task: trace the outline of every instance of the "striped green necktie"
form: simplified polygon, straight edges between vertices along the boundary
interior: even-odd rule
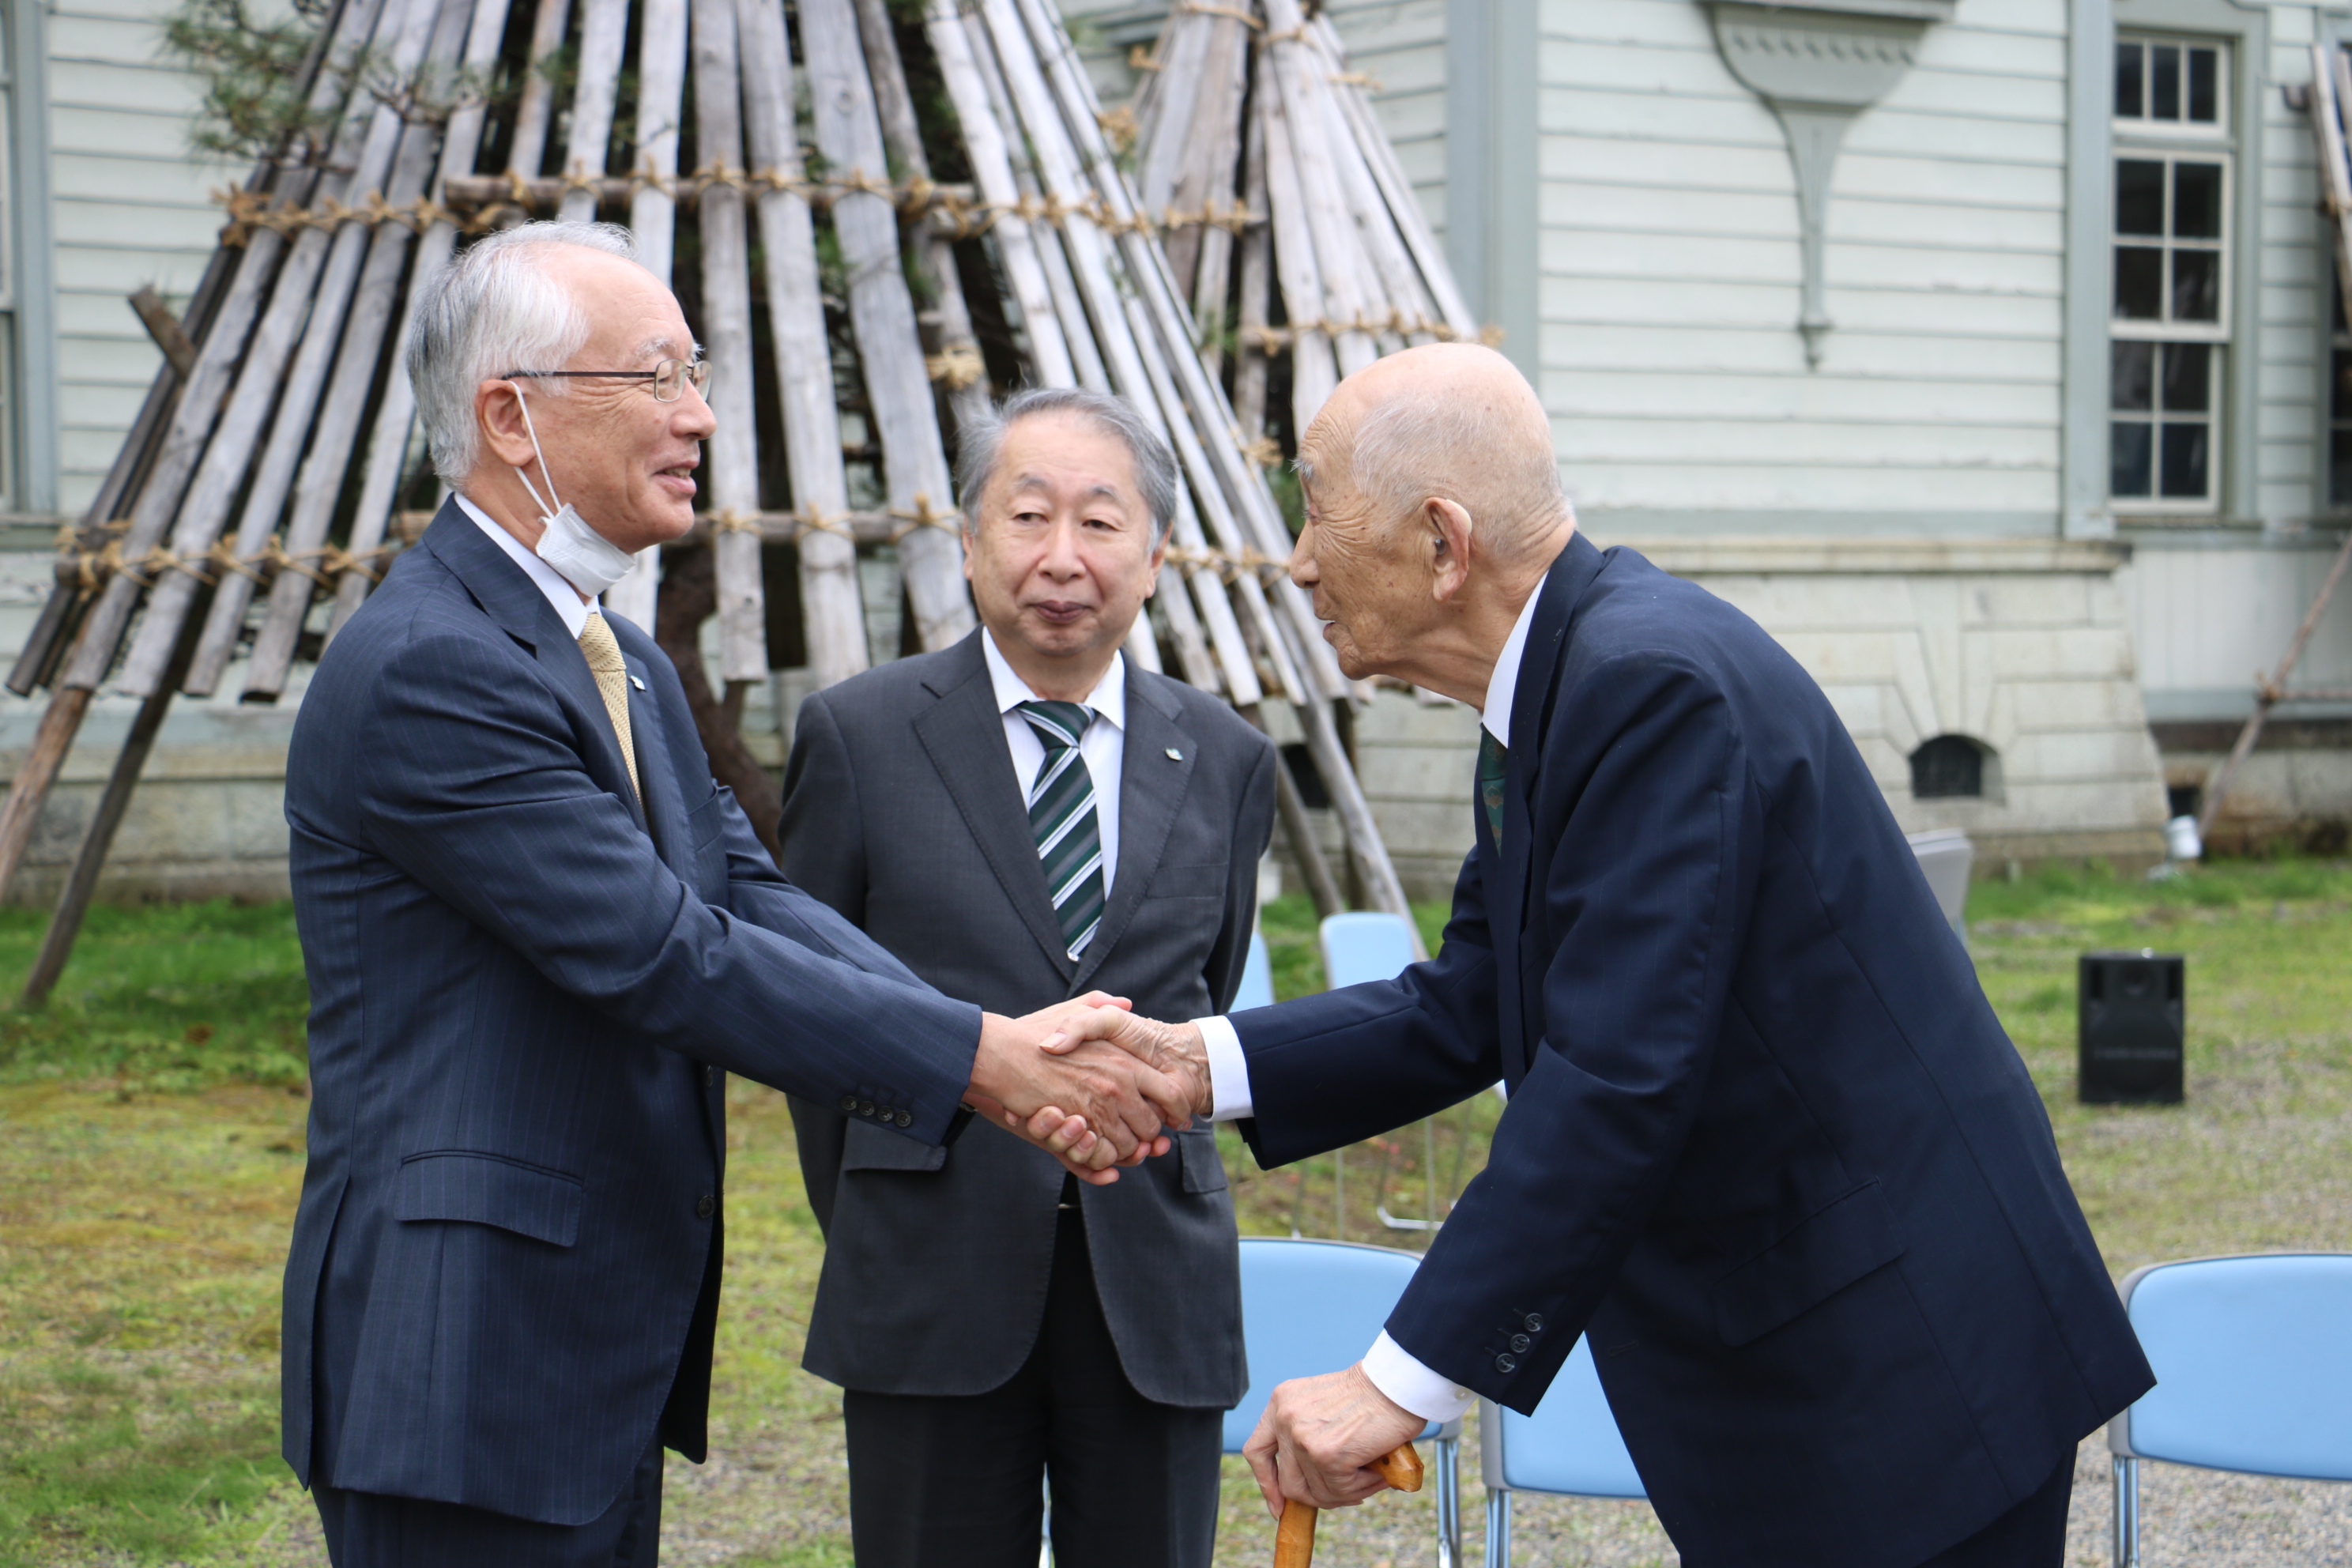
[[[1479,797],[1498,849],[1503,829],[1507,749],[1496,739],[1492,731],[1481,726],[1476,767],[1476,782]]]
[[[1079,742],[1094,717],[1090,709],[1076,702],[1030,700],[1016,706],[1045,747],[1045,757],[1029,795],[1027,813],[1069,958],[1076,962],[1094,936],[1105,908],[1105,885],[1093,780],[1079,750]]]

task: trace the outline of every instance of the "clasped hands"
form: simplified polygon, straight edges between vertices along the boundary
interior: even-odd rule
[[[1162,1024],[1132,1015],[1128,1000],[1096,992],[1017,1019],[985,1014],[967,1100],[976,1110],[1055,1155],[1080,1179],[1097,1185],[1117,1180],[1118,1168],[1169,1151],[1168,1131],[1182,1129],[1213,1108],[1210,1077],[1197,1027]]]

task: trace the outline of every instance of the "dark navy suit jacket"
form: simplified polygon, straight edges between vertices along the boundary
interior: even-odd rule
[[[650,1441],[700,1458],[720,1257],[725,1070],[826,1102],[865,1104],[911,1138],[937,1145],[955,1131],[981,1024],[978,1007],[940,997],[838,915],[789,886],[768,860],[729,793],[715,787],[673,668],[625,619],[612,624],[627,665],[642,808],[583,655],[536,584],[452,503],[335,641],[306,691],[289,753],[287,796],[297,914],[311,992],[309,1164],[288,1264],[283,1325],[284,1457],[307,1484],[453,1502],[564,1525],[593,1520],[616,1500]]]
[[[1264,1163],[1288,1162],[1412,1121],[1501,1079],[1511,1092],[1486,1172],[1469,1187],[1387,1325],[1394,1340],[1427,1366],[1516,1410],[1532,1412],[1581,1331],[1591,1338],[1603,1386],[1660,1517],[1691,1568],[1907,1568],[1973,1533],[2042,1485],[2084,1436],[2153,1383],[2059,1162],[2045,1111],[1857,751],[1813,680],[1746,616],[1623,549],[1601,552],[1577,535],[1545,579],[1513,705],[1501,844],[1480,820],[1439,956],[1400,977],[1235,1016],[1257,1115],[1242,1128]]]

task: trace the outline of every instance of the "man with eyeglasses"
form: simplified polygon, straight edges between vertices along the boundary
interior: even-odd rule
[[[1100,1184],[1155,1151],[1178,1086],[1103,1048],[1074,1071],[1036,1048],[1105,1001],[1094,994],[1016,1021],[941,995],[834,911],[784,883],[727,791],[714,786],[674,669],[636,626],[608,622],[595,600],[643,550],[692,527],[699,444],[713,427],[692,340],[674,296],[634,260],[625,229],[542,223],[484,239],[420,298],[406,364],[448,504],[326,654],[305,696],[288,764],[292,882],[311,994],[309,1163],[287,1268],[283,1335],[284,1457],[313,1492],[336,1566],[650,1564],[656,1561],[663,1448],[701,1458],[721,1258],[725,1071],[742,1072],[923,1145],[953,1140],[971,1109],[1053,1124],[1074,1176]]]

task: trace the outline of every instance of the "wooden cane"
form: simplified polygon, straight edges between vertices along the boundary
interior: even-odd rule
[[[1275,1568],[1310,1568],[1318,1510],[1315,1505],[1286,1498],[1276,1533]],[[1410,1492],[1418,1491],[1423,1484],[1424,1471],[1421,1459],[1409,1441],[1370,1466],[1391,1489]]]

